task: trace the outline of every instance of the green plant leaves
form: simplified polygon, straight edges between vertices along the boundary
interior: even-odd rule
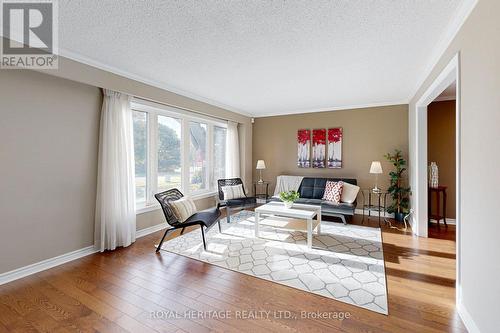
[[[281,192],[279,195],[280,199],[285,202],[293,202],[299,199],[299,193],[296,191],[287,191],[285,192]]]
[[[411,187],[405,187],[402,185],[404,180],[403,173],[407,171],[406,167],[407,163],[405,159],[404,159],[400,150],[395,150],[394,154],[388,153],[384,156],[395,168],[394,170],[389,172],[390,181],[390,185],[388,189],[388,192],[392,199],[392,203],[387,208],[387,213],[407,213],[409,210],[409,206],[410,202],[409,197],[411,194]]]

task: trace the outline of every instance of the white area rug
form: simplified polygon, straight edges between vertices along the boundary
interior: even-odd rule
[[[225,219],[221,220],[222,234],[218,233],[218,227],[214,226],[206,235],[208,251],[204,251],[201,237],[201,233],[198,229],[164,243],[161,249],[243,273],[365,308],[383,314],[388,314],[386,282],[380,229],[329,222],[322,222],[321,236],[313,235],[313,250],[306,247],[306,233],[299,231],[282,230],[263,225],[259,228],[261,238],[254,238],[254,213],[250,211],[242,211],[231,216],[231,223],[227,224]]]

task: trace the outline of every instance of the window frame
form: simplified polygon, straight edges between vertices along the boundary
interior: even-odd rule
[[[218,189],[214,185],[213,172],[213,165],[215,159],[214,152],[214,128],[215,126],[227,129],[227,123],[222,120],[169,106],[139,99],[133,98],[131,102],[131,111],[145,112],[147,119],[147,150],[146,199],[145,204],[136,205],[136,213],[139,214],[158,209],[160,206],[154,197],[154,193],[157,193],[158,185],[158,116],[164,116],[179,119],[181,123],[180,154],[181,164],[181,186],[180,190],[194,199],[199,199],[213,196],[217,194]],[[207,185],[206,189],[190,191],[189,186],[189,160],[190,138],[189,124],[191,121],[206,124],[207,126],[207,154],[206,158],[207,168],[206,177],[205,181]]]

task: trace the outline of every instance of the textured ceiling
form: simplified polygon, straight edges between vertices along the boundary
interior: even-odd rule
[[[408,102],[432,57],[432,53],[449,27],[463,0],[419,0],[283,1],[218,1],[60,0],[59,5],[59,28],[61,53],[109,68],[113,68],[170,90],[255,116],[301,112],[365,105],[400,103]]]

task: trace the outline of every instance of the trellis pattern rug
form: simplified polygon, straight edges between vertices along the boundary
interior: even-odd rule
[[[164,243],[162,249],[171,252],[257,277],[344,302],[384,314],[388,314],[386,281],[380,229],[353,225],[347,225],[331,222],[322,222],[321,236],[313,235],[313,250],[306,247],[306,236],[305,232],[278,229],[264,225],[260,226],[260,238],[254,238],[254,213],[250,211],[242,211],[231,216],[231,223],[227,224],[225,220],[221,220],[222,235],[215,225],[206,235],[208,251],[204,251],[199,228],[193,231]]]

